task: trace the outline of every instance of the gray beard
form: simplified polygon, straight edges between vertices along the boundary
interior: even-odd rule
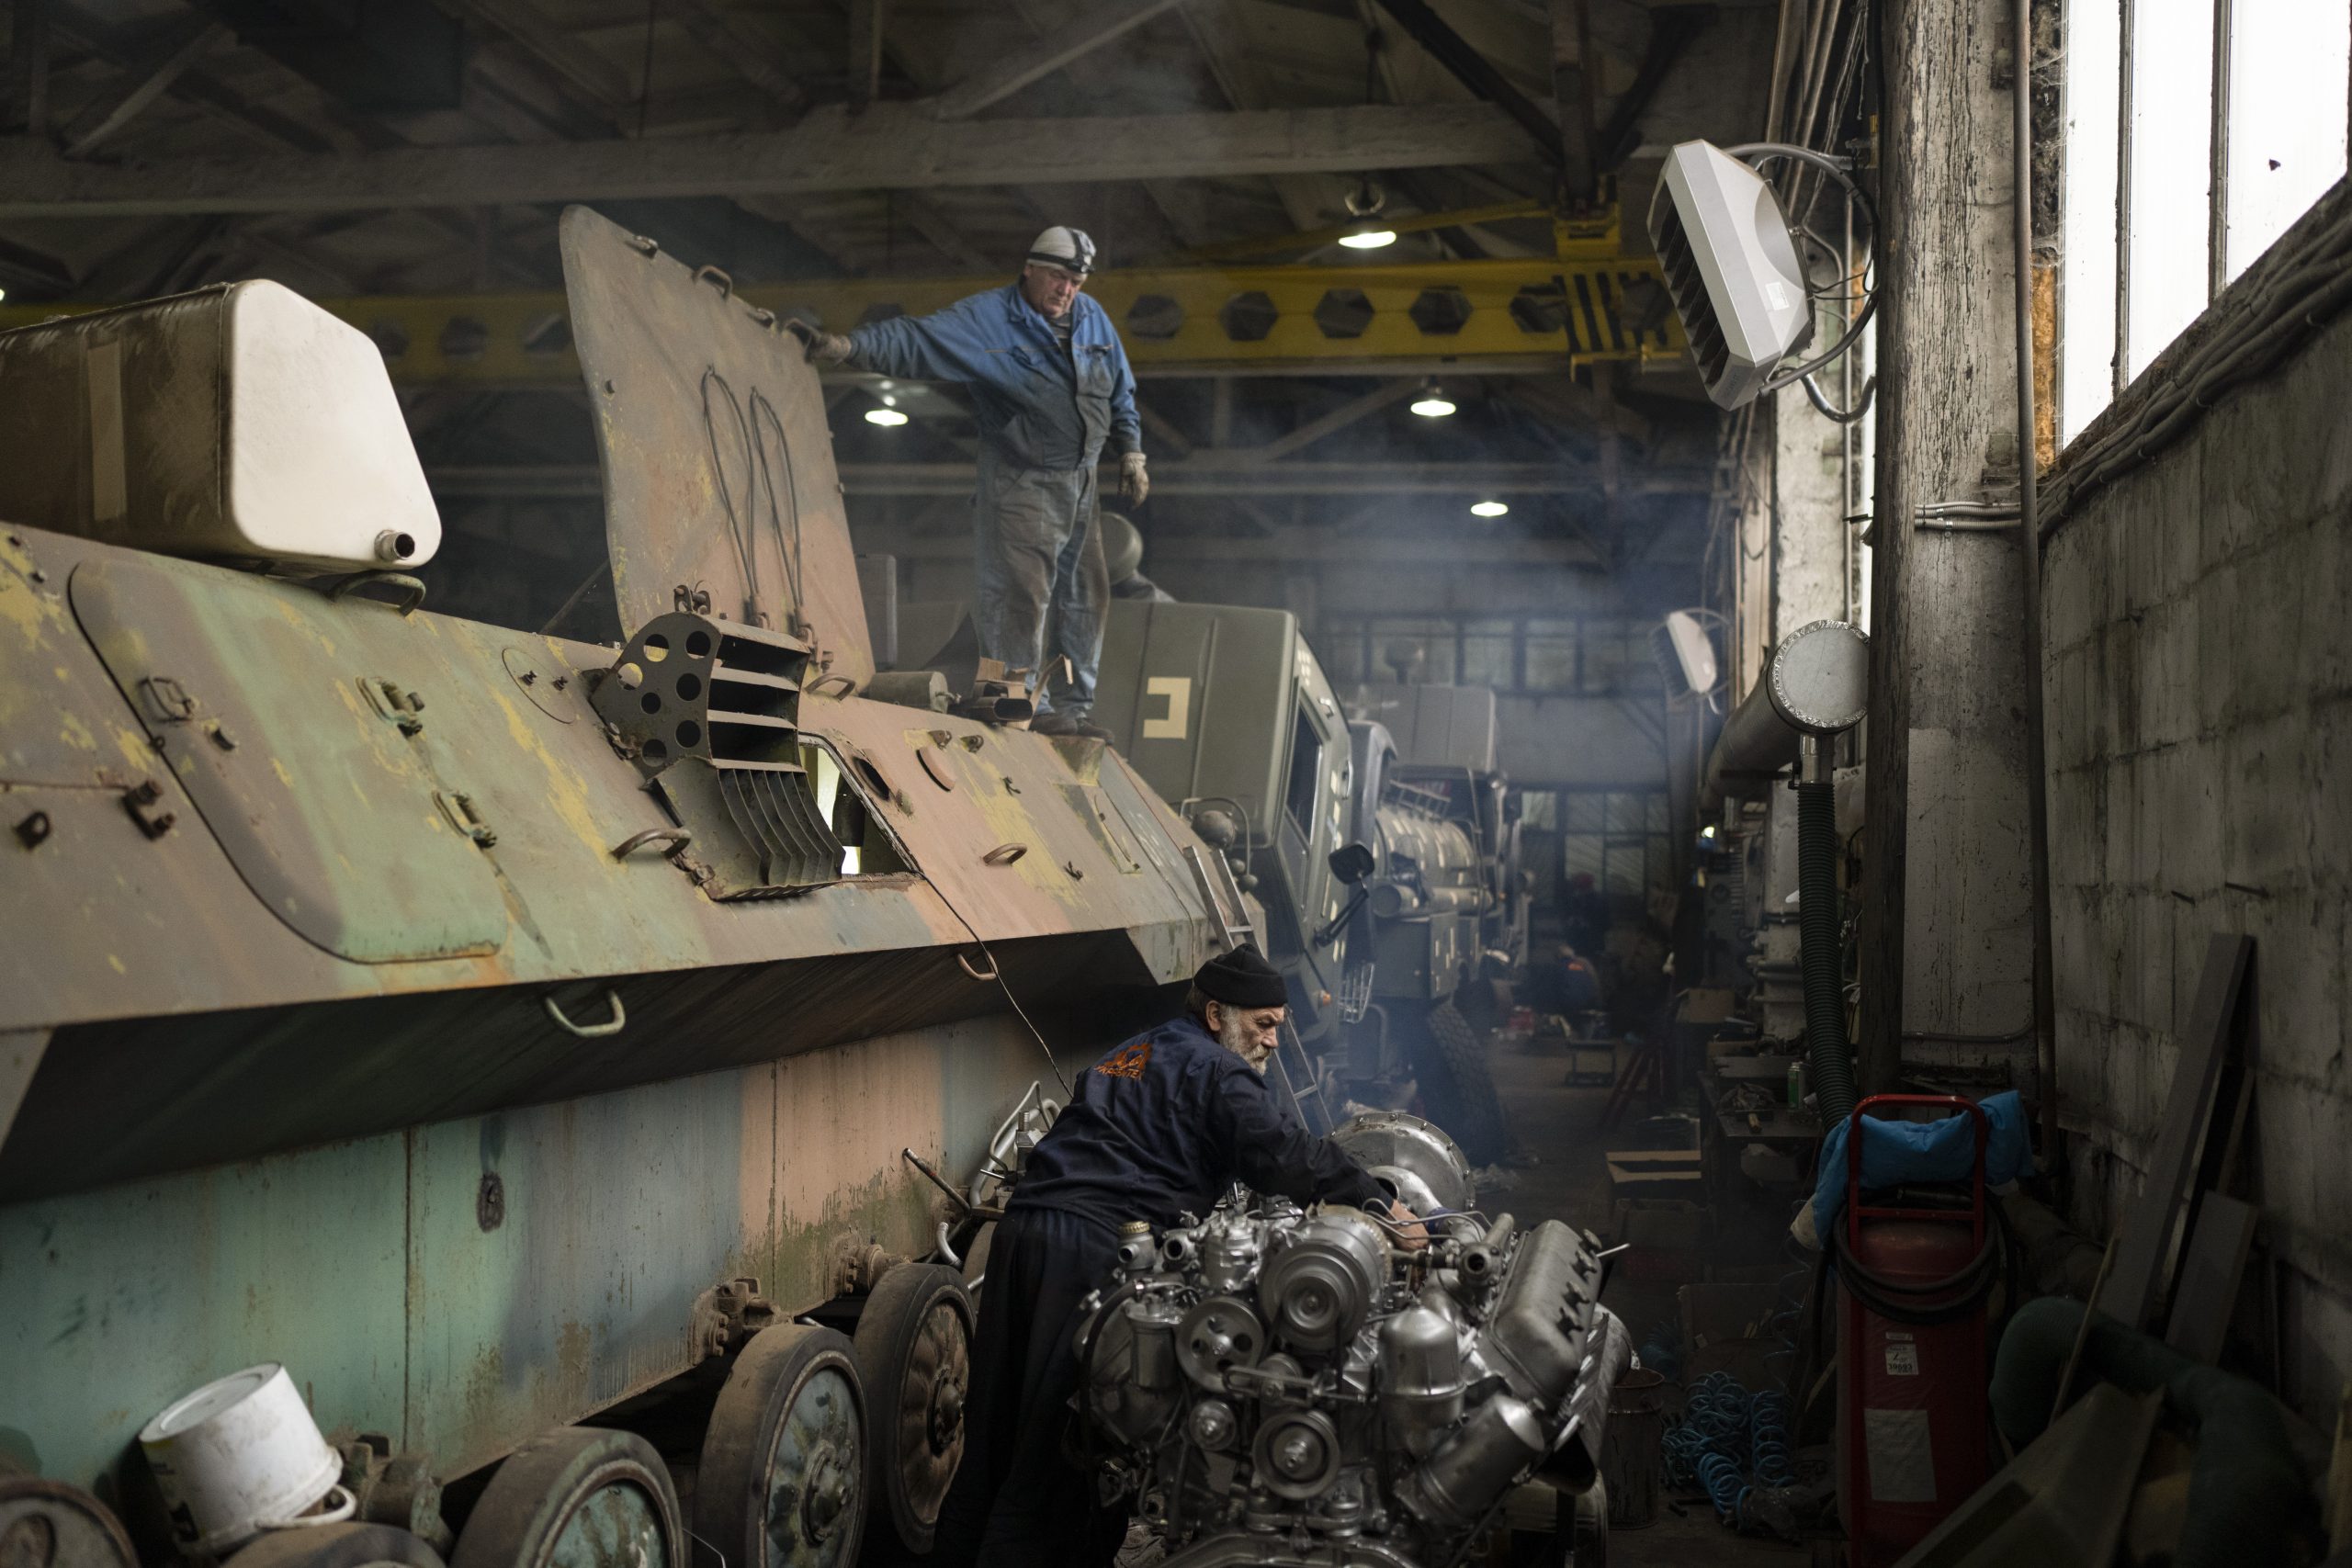
[[[1244,1059],[1255,1069],[1261,1071],[1268,1054],[1260,1049],[1244,1016],[1229,1010],[1225,1011],[1218,1035],[1220,1044]]]

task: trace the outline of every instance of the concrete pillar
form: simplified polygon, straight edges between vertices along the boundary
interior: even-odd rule
[[[1915,508],[1941,502],[2013,498],[2016,483],[2009,7],[2000,0],[1889,0],[1883,21],[1885,52],[1881,183],[1879,432],[1873,572],[1875,629],[1868,742],[1867,863],[1862,938],[1861,1070],[1866,1089],[1891,1088],[1900,1059],[2012,1062],[2021,1083],[2031,1078],[2031,936],[2019,543],[2015,533],[1926,533],[1914,527]]]
[[[1848,618],[1847,553],[1844,489],[1843,433],[1840,426],[1816,412],[1800,387],[1774,393],[1772,502],[1774,512],[1771,636],[1776,645],[1798,628],[1820,620]],[[1834,318],[1826,318],[1825,330],[1835,331]]]

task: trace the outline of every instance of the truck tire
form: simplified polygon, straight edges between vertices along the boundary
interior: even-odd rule
[[[1498,1162],[1507,1151],[1507,1136],[1502,1108],[1477,1037],[1461,1012],[1449,1001],[1435,1005],[1417,1025],[1409,1025],[1412,1066],[1429,1117],[1455,1140],[1475,1167]]]

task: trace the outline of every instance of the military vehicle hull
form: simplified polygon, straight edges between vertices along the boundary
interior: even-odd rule
[[[406,581],[367,570],[332,584],[286,581],[0,518],[0,1456],[115,1503],[150,1552],[168,1537],[133,1438],[168,1401],[244,1365],[283,1361],[329,1435],[374,1433],[449,1481],[741,1348],[749,1326],[812,1311],[872,1284],[877,1259],[929,1254],[950,1206],[900,1151],[963,1176],[1034,1083],[1058,1100],[1063,1071],[1154,1016],[1248,910],[1211,905],[1190,859],[1199,840],[1116,754],[861,696],[871,666],[814,377],[770,317],[586,213],[564,225],[582,352],[601,396],[616,584],[639,634],[620,649],[455,620],[415,608]],[[702,436],[718,369],[765,421],[757,454],[792,486],[763,575],[732,581],[689,523],[741,502]],[[664,736],[732,728],[754,739],[664,761],[635,718],[663,705]],[[646,618],[672,571],[686,577],[676,621]],[[656,623],[687,635],[667,663],[644,635]],[[770,705],[703,694],[730,682]]]
[[[11,934],[0,1018],[20,1103],[0,1150],[0,1363],[10,1367],[0,1438],[47,1473],[87,1484],[114,1470],[139,1425],[178,1392],[254,1360],[288,1361],[327,1426],[388,1433],[456,1473],[692,1365],[694,1298],[741,1276],[794,1312],[831,1296],[840,1245],[928,1251],[937,1194],[898,1156],[910,1145],[948,1170],[967,1169],[1023,1089],[1055,1073],[988,973],[992,966],[1076,1052],[1205,958],[1216,940],[1177,846],[1192,838],[1114,754],[856,698],[805,704],[801,733],[847,758],[920,873],[846,879],[788,898],[718,904],[652,844],[616,856],[633,835],[673,827],[588,711],[582,679],[611,649],[522,636],[21,528],[0,541],[0,921]],[[322,770],[335,729],[397,731],[355,689],[380,673],[425,699],[409,749],[430,746],[494,841],[463,841],[418,774],[390,767],[364,781],[365,814],[333,830],[290,808],[245,825],[285,840],[275,865],[340,847],[386,878],[439,835],[492,868],[491,897],[469,909],[496,938],[492,953],[354,961],[303,937],[267,903],[181,779],[168,728],[139,716],[72,612],[82,581],[130,568],[175,599],[250,600],[251,615],[216,615],[212,637],[155,651],[259,777]],[[333,940],[382,950],[452,943],[475,881],[420,888],[418,924],[391,929],[361,895]],[[232,670],[270,617],[320,636],[311,661]],[[1081,1025],[1067,1014],[1083,998],[1104,1012]],[[503,1219],[483,1224],[492,1177]]]

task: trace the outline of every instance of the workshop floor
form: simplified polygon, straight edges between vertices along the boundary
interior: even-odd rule
[[[1585,1229],[1606,1231],[1611,1199],[1603,1140],[1594,1125],[1610,1091],[1603,1088],[1572,1088],[1566,1085],[1566,1058],[1506,1040],[1488,1046],[1490,1067],[1520,1146],[1537,1162],[1514,1168],[1515,1186],[1482,1200],[1490,1212],[1507,1210],[1526,1222],[1555,1215]],[[1736,1534],[1718,1523],[1704,1498],[1668,1495],[1662,1498],[1656,1523],[1643,1529],[1612,1531],[1609,1544],[1609,1568],[1683,1568],[1687,1565],[1768,1565],[1782,1568],[1809,1560],[1808,1549]],[[1603,1302],[1624,1319],[1638,1343],[1678,1311],[1674,1286],[1625,1281],[1620,1273],[1606,1290]]]

